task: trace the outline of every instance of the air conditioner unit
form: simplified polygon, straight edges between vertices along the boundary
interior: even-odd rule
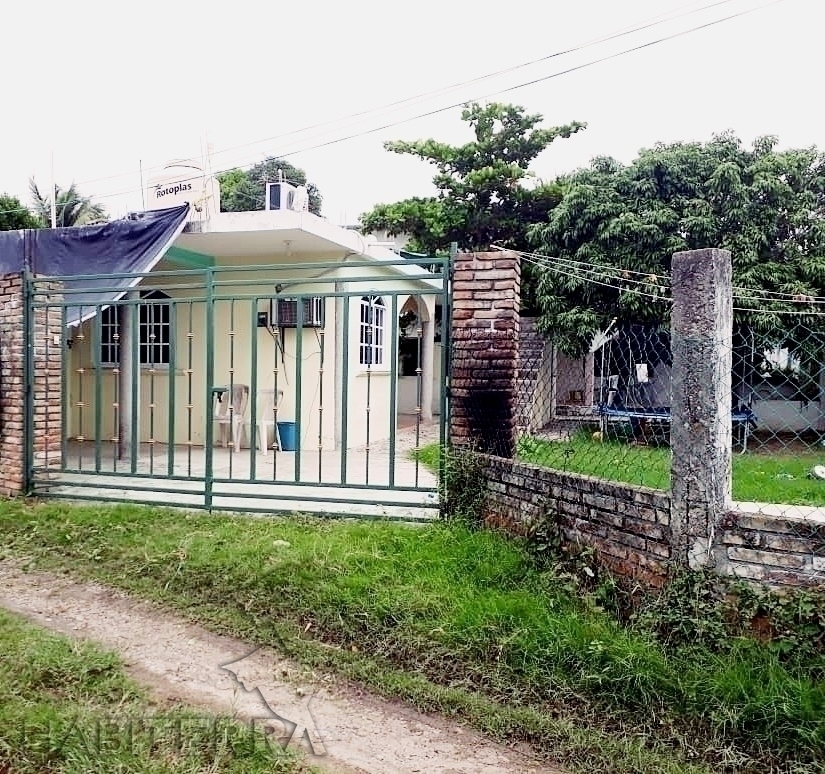
[[[293,209],[296,191],[296,186],[284,181],[279,181],[266,184],[266,210],[289,210]]]
[[[274,298],[271,303],[270,321],[273,328],[296,328],[298,324],[298,305],[299,299],[293,298]],[[324,328],[324,297],[306,297],[301,299],[303,312],[302,327]]]

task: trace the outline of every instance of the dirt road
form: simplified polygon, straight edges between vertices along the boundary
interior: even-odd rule
[[[266,648],[255,649],[243,641],[213,634],[170,613],[106,587],[76,581],[66,576],[24,571],[18,562],[0,559],[0,605],[56,632],[93,641],[121,654],[130,675],[164,702],[177,701],[223,715],[233,714],[243,719],[268,717],[276,736],[288,735],[294,728],[293,743],[300,734],[309,762],[329,772],[466,774],[502,772],[561,772],[532,759],[521,751],[498,745],[468,729],[439,717],[421,714],[398,703],[388,702],[329,676],[309,674],[301,666]],[[271,718],[274,712],[288,724]]]

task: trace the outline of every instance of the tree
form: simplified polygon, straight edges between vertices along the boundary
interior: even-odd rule
[[[756,325],[764,330],[788,327],[777,312],[792,309],[799,315],[813,308],[791,302],[824,293],[825,273],[825,157],[815,149],[776,151],[777,138],[760,137],[749,150],[732,134],[726,132],[707,143],[660,144],[643,152],[627,167],[610,158],[596,158],[590,166],[559,181],[565,191],[561,204],[550,212],[548,220],[529,229],[531,242],[539,252],[554,256],[555,262],[542,269],[537,291],[541,315],[540,326],[569,355],[581,354],[597,330],[604,329],[614,315],[637,323],[666,321],[669,307],[652,299],[667,295],[672,253],[681,250],[718,247],[732,251],[735,286],[746,290],[737,290],[736,306],[758,312],[737,312],[737,325]],[[777,293],[787,294],[787,302],[778,301]]]
[[[0,197],[0,231],[37,228],[41,225],[28,208],[24,206],[18,198],[7,194],[2,194]]]
[[[55,199],[56,207],[56,227],[65,227],[86,225],[93,222],[108,219],[104,207],[93,202],[91,197],[81,195],[73,182],[67,189],[62,189],[58,186],[55,187],[56,193]],[[43,226],[51,226],[51,199],[41,194],[33,177],[29,182],[35,213]]]
[[[307,177],[304,170],[294,166],[287,161],[276,157],[270,157],[246,170],[237,168],[218,175],[221,191],[221,211],[238,212],[260,210],[265,209],[266,183],[279,181],[279,171],[284,180],[293,184],[306,186],[309,196],[309,211],[317,215],[321,213],[322,197],[314,183],[307,183]]]
[[[494,243],[515,248],[526,247],[526,229],[530,223],[545,219],[547,214],[560,200],[560,189],[554,184],[539,183],[531,188],[524,185],[526,179],[533,176],[528,167],[557,137],[568,137],[586,126],[578,122],[547,129],[537,128],[543,119],[541,115],[527,115],[523,107],[494,103],[483,106],[473,102],[462,111],[461,118],[468,123],[475,139],[461,146],[453,146],[430,139],[411,142],[399,141],[386,143],[384,148],[395,153],[413,155],[435,166],[438,172],[432,180],[438,190],[437,196],[404,200],[393,204],[380,204],[360,218],[364,231],[386,231],[393,236],[406,233],[411,236],[410,249],[431,254],[447,250],[453,241],[463,250],[484,250]]]

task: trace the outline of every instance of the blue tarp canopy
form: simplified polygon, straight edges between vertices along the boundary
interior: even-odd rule
[[[132,214],[124,218],[103,224],[89,226],[0,232],[0,274],[28,271],[33,275],[57,277],[63,280],[67,301],[78,304],[67,310],[68,325],[76,325],[95,314],[98,308],[111,304],[139,282],[139,278],[115,276],[148,272],[157,264],[182,231],[186,223],[189,204],[173,208]],[[104,275],[97,279],[84,279],[82,275]]]

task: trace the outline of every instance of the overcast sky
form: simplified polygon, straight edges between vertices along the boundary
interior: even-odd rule
[[[702,140],[730,128],[748,143],[761,134],[778,134],[782,148],[821,144],[824,3],[819,0],[781,0],[753,13],[557,77],[547,76],[771,1],[729,0],[697,12],[715,0],[626,0],[508,1],[426,0],[405,3],[371,0],[288,2],[148,0],[129,4],[115,0],[43,0],[37,3],[4,3],[0,25],[5,80],[3,118],[0,124],[0,189],[29,202],[27,181],[33,174],[43,190],[49,188],[52,152],[58,185],[74,181],[116,216],[141,207],[140,164],[148,178],[169,159],[198,155],[209,141],[213,170],[249,165],[268,155],[284,156],[305,169],[324,197],[323,214],[335,223],[351,222],[376,203],[431,193],[432,169],[422,162],[385,152],[384,140],[432,137],[456,143],[470,139],[457,107],[415,118],[455,103],[489,96],[544,115],[546,126],[577,120],[589,123],[585,132],[553,144],[535,163],[534,170],[543,179],[587,164],[594,155],[610,155],[629,163],[639,149],[659,141]],[[516,66],[623,30],[657,22],[656,26],[525,67]],[[448,91],[443,88],[510,68],[517,69]],[[541,82],[495,95],[500,90],[541,78]],[[428,97],[386,106],[428,92]],[[360,137],[316,147],[355,134]]]

